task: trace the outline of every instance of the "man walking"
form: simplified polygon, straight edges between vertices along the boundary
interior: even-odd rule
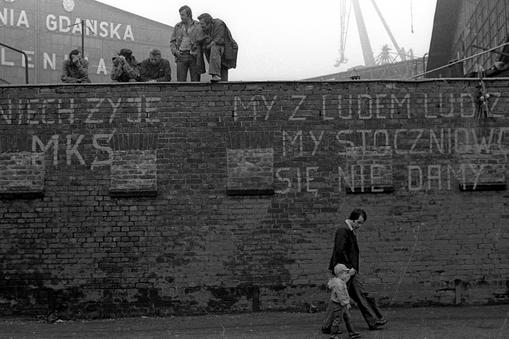
[[[381,328],[387,323],[378,307],[374,298],[369,296],[369,293],[365,291],[362,280],[362,276],[359,273],[359,249],[355,232],[367,221],[367,213],[362,209],[354,209],[351,213],[349,218],[342,224],[336,230],[333,250],[329,265],[329,270],[334,273],[334,268],[338,263],[343,264],[349,268],[353,268],[356,273],[351,278],[348,284],[348,291],[351,299],[353,299],[358,306],[364,318],[368,325],[370,330],[376,330]]]
[[[209,73],[212,77],[211,82],[224,81],[228,81],[228,69],[236,67],[238,49],[238,45],[233,38],[229,29],[223,21],[219,19],[213,19],[209,13],[203,13],[198,17],[204,36],[200,39],[203,50],[209,64]]]
[[[198,40],[202,33],[200,24],[192,18],[192,11],[190,7],[185,5],[178,10],[182,21],[175,25],[175,26],[170,39],[170,48],[172,53],[175,57],[177,68],[177,81],[181,82],[185,82],[189,73],[191,82],[199,82],[202,73],[205,73],[205,67],[203,59],[203,55],[199,45]]]

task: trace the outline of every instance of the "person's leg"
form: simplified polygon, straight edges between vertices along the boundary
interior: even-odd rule
[[[377,322],[379,320],[385,320],[377,303],[375,298],[370,296],[366,291],[365,293],[365,297],[368,302],[375,313],[377,318]]]
[[[176,62],[177,68],[177,81],[179,82],[183,82],[187,81],[188,65],[187,58],[186,60],[185,56],[180,56]]]
[[[225,47],[221,46],[213,45],[210,50],[209,69],[209,73],[210,75],[220,77],[221,75],[221,61],[224,48]]]
[[[357,305],[370,329],[375,328],[377,319],[378,318],[376,313],[373,309],[371,305],[366,298],[367,293],[364,291],[364,287],[360,276],[356,273],[350,280],[348,284],[348,290],[350,297]]]
[[[345,325],[349,334],[350,338],[358,338],[360,337],[360,333],[355,331],[352,324],[350,311],[348,309],[345,309],[344,313],[343,311],[343,319],[345,323]]]
[[[340,305],[335,303],[335,305],[333,315],[333,320],[330,328],[331,328],[330,334],[333,335],[337,335],[342,333],[340,326],[341,326],[343,315],[343,309],[345,308]]]
[[[324,318],[321,329],[322,333],[327,334],[331,333],[331,328],[333,320],[334,312],[334,306],[332,301],[329,301]]]
[[[337,320],[338,318],[341,319],[341,306],[335,302],[329,301],[327,308],[325,317],[321,329],[322,333],[327,334],[335,334],[340,333]]]
[[[228,69],[223,67],[221,67],[221,81],[228,81]]]
[[[197,57],[192,55],[191,54],[190,68],[189,66],[190,77],[192,82],[200,82],[201,78],[201,76],[199,68],[197,61]]]

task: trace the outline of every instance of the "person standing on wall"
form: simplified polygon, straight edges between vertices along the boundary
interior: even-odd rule
[[[232,68],[236,68],[238,50],[238,46],[232,36],[230,31],[224,22],[219,19],[213,19],[209,13],[203,13],[198,18],[204,35],[200,41],[205,55],[209,64],[209,73],[212,77],[211,82],[224,81],[228,81],[228,70]]]
[[[370,330],[376,330],[382,328],[387,322],[377,305],[375,298],[371,297],[364,287],[362,276],[359,272],[359,249],[355,232],[367,221],[367,213],[362,209],[357,208],[352,211],[349,218],[345,220],[343,224],[339,225],[335,233],[334,246],[329,264],[329,271],[334,273],[334,267],[338,264],[342,264],[349,268],[353,268],[355,272],[348,283],[348,292],[351,299],[353,299],[359,308]]]
[[[91,82],[88,75],[88,61],[82,58],[81,53],[78,49],[75,49],[70,52],[68,59],[64,61],[62,72],[61,79],[64,83],[89,83]]]
[[[188,6],[182,6],[179,10],[181,21],[177,24],[175,26],[170,39],[170,48],[172,53],[175,57],[175,61],[177,66],[177,81],[182,82],[187,81],[188,73],[192,82],[199,82],[202,73],[205,73],[205,67],[202,52],[200,46],[197,42],[202,33],[200,24],[192,18],[192,9]]]

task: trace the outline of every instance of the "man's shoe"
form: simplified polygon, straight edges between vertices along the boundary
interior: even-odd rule
[[[217,82],[221,81],[221,77],[217,75],[213,75],[211,79],[211,82]]]
[[[369,330],[380,330],[381,328],[382,327],[375,324],[371,325],[369,325]]]
[[[358,332],[350,332],[349,334],[349,338],[351,339],[360,338],[361,336],[362,335]]]
[[[380,319],[375,322],[375,326],[380,327],[381,327],[387,324],[388,321],[385,319]]]

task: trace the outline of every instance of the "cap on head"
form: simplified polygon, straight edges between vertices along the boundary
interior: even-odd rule
[[[336,276],[342,273],[347,272],[350,270],[343,264],[336,264],[334,268],[334,273]]]
[[[123,49],[120,50],[118,54],[123,56],[126,57],[131,56],[132,54],[132,50],[123,48]]]

